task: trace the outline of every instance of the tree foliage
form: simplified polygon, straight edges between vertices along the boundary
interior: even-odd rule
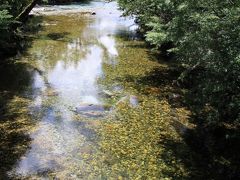
[[[213,109],[215,115],[211,114],[211,118],[207,120],[209,124],[223,122],[239,123],[240,117],[239,111],[240,109],[240,97],[239,93],[240,87],[240,26],[240,1],[229,1],[212,0],[206,1],[202,0],[198,1],[190,0],[136,0],[131,1],[127,0],[119,0],[121,7],[125,10],[125,14],[134,15],[140,23],[141,27],[145,29],[146,40],[154,46],[159,47],[165,43],[172,42],[175,46],[167,51],[175,53],[179,61],[188,67],[192,67],[196,65],[204,69],[204,71],[201,76],[203,77],[202,81],[197,84],[197,89],[200,96],[196,97],[196,101],[203,106],[210,105]]]
[[[28,0],[1,0],[0,11],[0,54],[4,55],[9,53],[12,54],[14,50],[17,43],[17,38],[14,26],[13,24],[16,24],[16,18],[27,6],[32,1]]]
[[[239,136],[235,130],[239,129],[240,121],[240,27],[240,1],[230,0],[223,1],[219,0],[200,0],[198,1],[192,0],[119,0],[120,7],[124,10],[125,14],[134,16],[142,29],[144,30],[146,40],[151,44],[157,48],[161,48],[164,44],[169,43],[174,45],[167,50],[174,53],[178,63],[191,70],[191,73],[183,74],[178,78],[190,86],[191,98],[196,116],[195,119],[200,129],[207,129],[213,132],[220,127],[224,128],[223,139],[230,141],[234,139],[239,141]]]

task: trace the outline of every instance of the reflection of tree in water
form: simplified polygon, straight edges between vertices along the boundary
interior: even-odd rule
[[[61,33],[51,33],[47,34],[47,38],[48,37],[52,40],[61,40],[62,39],[70,33],[64,32]]]
[[[38,68],[44,71],[47,71],[52,69],[56,66],[59,61],[64,61],[64,63],[77,65],[80,59],[83,59],[89,53],[89,49],[90,45],[94,44],[96,40],[95,36],[94,29],[91,28],[92,20],[84,20],[83,17],[73,17],[69,18],[68,16],[55,16],[51,17],[47,17],[44,23],[49,24],[43,31],[39,33],[34,42],[34,45],[30,48],[28,52],[30,60],[32,60],[37,64]],[[54,25],[51,23],[54,22]]]
[[[29,99],[24,98],[23,93],[29,86],[32,81],[31,71],[28,71],[24,65],[16,64],[9,64],[5,65],[1,65],[0,68],[0,179],[7,179],[7,172],[26,151],[29,145],[30,141],[29,136],[25,134],[26,130],[30,127],[31,122],[28,113],[28,108]]]

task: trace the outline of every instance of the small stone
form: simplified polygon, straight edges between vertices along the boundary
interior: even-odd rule
[[[131,95],[129,98],[130,105],[133,107],[136,107],[139,103],[137,96]]]

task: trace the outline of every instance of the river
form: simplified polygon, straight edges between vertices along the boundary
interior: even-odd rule
[[[10,107],[14,106],[13,111],[21,110],[21,106],[15,98],[19,96],[28,100],[24,110],[16,114],[22,118],[21,113],[27,114],[23,123],[17,126],[23,127],[21,132],[15,136],[23,135],[23,139],[18,138],[16,147],[10,150],[6,148],[12,158],[10,165],[6,165],[7,171],[3,177],[26,179],[105,179],[111,178],[115,179],[141,177],[141,173],[154,172],[153,176],[159,177],[159,172],[155,171],[158,163],[154,156],[156,152],[151,150],[147,151],[151,137],[157,135],[158,128],[155,128],[159,122],[164,124],[163,115],[159,113],[159,107],[163,107],[165,112],[169,112],[167,103],[157,100],[153,95],[159,93],[159,89],[147,86],[143,81],[137,81],[137,77],[144,76],[155,68],[165,65],[149,59],[148,51],[143,42],[138,40],[135,32],[137,28],[132,18],[121,17],[121,13],[116,2],[90,1],[88,2],[63,6],[52,6],[45,9],[39,7],[35,10],[42,14],[41,30],[34,36],[32,44],[24,54],[16,57],[16,61],[21,63],[18,68],[12,69],[10,74],[5,74],[1,86],[8,90],[3,92],[11,92],[11,98]],[[134,117],[126,116],[117,116],[116,112],[119,107],[125,111],[129,111]],[[151,91],[151,96],[141,93],[135,85],[145,87],[147,91]],[[118,120],[123,118],[128,119],[134,120],[120,126]],[[140,133],[138,139],[134,136],[139,134],[130,128],[134,124]],[[145,169],[144,161],[153,163],[151,168]],[[24,61],[29,67],[21,71]],[[118,122],[109,125],[109,119]],[[108,124],[104,127],[100,126],[103,121]],[[110,135],[106,133],[101,137],[103,131],[106,132],[111,131]],[[31,121],[29,129],[24,127]],[[142,130],[143,121],[147,128]],[[145,131],[152,132],[146,136]],[[129,71],[130,67],[137,71]],[[126,138],[133,139],[130,143]],[[129,129],[131,134],[125,134]],[[112,150],[116,148],[123,152]],[[8,77],[15,76],[14,80]],[[152,111],[144,113],[147,109]],[[119,153],[124,156],[120,158]],[[136,66],[136,61],[140,62]],[[162,126],[166,128],[168,124]],[[120,131],[123,126],[124,131]]]

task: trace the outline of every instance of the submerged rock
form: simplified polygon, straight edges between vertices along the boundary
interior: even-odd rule
[[[80,106],[76,108],[76,112],[80,113],[86,111],[105,111],[105,110],[104,106],[100,105],[88,104],[84,104],[86,105],[80,105]]]
[[[117,86],[113,86],[113,91],[117,93],[121,93],[122,92],[124,88],[120,85],[115,85]]]
[[[83,104],[78,107],[77,106],[75,111],[76,113],[87,117],[96,118],[104,117],[106,114],[110,109],[107,107],[103,105],[93,104]]]
[[[105,112],[95,111],[92,111],[88,112],[82,112],[81,114],[84,116],[94,118],[101,118],[105,116],[107,114]]]
[[[138,96],[130,95],[129,100],[129,102],[132,107],[136,107],[139,103],[139,101],[137,97]]]

